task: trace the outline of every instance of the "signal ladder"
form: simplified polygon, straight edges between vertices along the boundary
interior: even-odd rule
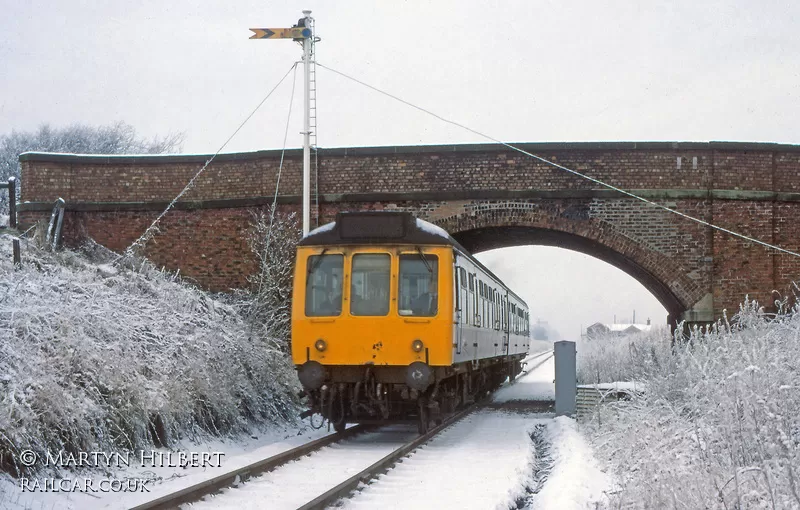
[[[311,29],[311,49],[309,77],[310,86],[309,89],[309,119],[310,141],[310,147],[313,152],[314,178],[314,226],[319,227],[319,215],[318,150],[317,136],[316,69],[315,46],[317,40],[315,33],[315,22],[313,18],[309,18],[309,25],[307,28]]]

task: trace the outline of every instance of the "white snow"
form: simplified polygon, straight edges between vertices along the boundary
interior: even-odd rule
[[[416,218],[416,224],[417,228],[426,232],[432,234],[443,237],[449,239],[450,235],[446,231],[440,227],[434,224],[418,218]]]
[[[592,388],[604,392],[612,392],[616,391],[625,392],[642,392],[646,390],[646,383],[633,381],[617,381],[615,382],[590,384],[578,385],[579,388]]]
[[[284,509],[296,509],[312,499],[356,474],[417,436],[416,426],[402,425],[383,427],[378,431],[366,433],[353,438],[336,443],[310,455],[251,480],[239,487],[226,490],[218,495],[209,497],[205,500],[191,505],[192,509],[228,509],[241,510],[269,508],[273,510]]]
[[[308,237],[308,236],[325,232],[333,230],[335,227],[336,223],[335,221],[323,225],[311,231],[303,237]]]
[[[482,410],[467,417],[449,428],[367,486],[344,504],[342,508],[355,510],[380,508],[385,509],[442,509],[446,508],[473,509],[512,508],[517,499],[525,496],[525,489],[532,480],[534,456],[530,434],[532,428],[543,420],[533,419],[531,415],[492,410]]]
[[[550,415],[484,409],[475,412],[446,430],[345,500],[338,503],[338,507],[350,510],[373,509],[498,509],[515,508],[572,509],[595,508],[595,504],[604,504],[604,491],[609,485],[608,479],[597,467],[590,448],[578,432],[574,420],[566,418],[551,419]],[[193,505],[194,510],[207,508],[239,510],[262,508],[296,508],[360,471],[416,435],[413,427],[397,425],[332,446],[245,484]],[[518,398],[552,397],[553,362],[550,358],[506,389],[506,393],[516,386],[527,389],[516,394]],[[537,494],[531,494],[536,469],[549,468],[549,476]],[[541,429],[545,440],[551,443],[547,450],[537,451],[531,436],[536,429]]]
[[[562,416],[548,422],[543,436],[550,444],[550,454],[553,464],[546,482],[538,493],[533,496],[529,508],[566,510],[602,507],[607,505],[607,498],[605,493],[612,485],[611,478],[601,471],[587,442],[579,433],[574,420]]]
[[[124,479],[143,478],[155,480],[147,485],[149,492],[110,493],[106,492],[83,493],[79,492],[22,492],[20,482],[5,475],[0,478],[0,508],[10,510],[35,509],[114,509],[129,508],[240,468],[329,434],[326,429],[316,430],[308,428],[300,430],[290,427],[275,427],[260,432],[255,437],[241,436],[232,440],[215,440],[200,444],[185,443],[177,446],[181,452],[219,452],[224,453],[220,467],[192,468],[142,466],[133,461],[128,469],[116,470],[109,474],[85,473],[67,478],[73,480],[89,478],[96,484],[102,478]],[[43,476],[36,479],[43,480]]]
[[[555,365],[553,356],[543,356],[542,358],[536,359],[529,362],[529,368],[538,363],[542,365],[535,369],[530,368],[528,373],[519,377],[514,384],[507,384],[494,393],[492,402],[501,403],[515,401],[534,400],[532,401],[554,400],[555,396],[554,376],[554,371]]]

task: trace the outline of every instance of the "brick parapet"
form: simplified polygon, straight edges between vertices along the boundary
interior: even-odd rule
[[[765,249],[629,198],[596,191],[601,186],[519,153],[498,146],[449,146],[339,149],[320,151],[319,189],[326,197],[320,208],[322,222],[332,219],[339,210],[391,209],[408,210],[443,225],[458,237],[483,229],[528,228],[532,232],[561,232],[566,240],[584,239],[585,245],[574,245],[621,267],[686,309],[712,294],[715,315],[735,309],[745,293],[769,303],[773,288],[787,294],[791,281],[800,279],[800,258],[763,252]],[[796,251],[800,250],[800,194],[800,168],[800,147],[771,144],[731,144],[709,143],[542,144],[525,147],[549,160],[621,188],[640,190],[658,204]],[[62,196],[68,205],[65,236],[71,243],[88,236],[119,252],[131,244],[206,162],[208,156],[96,157],[30,154],[22,157],[22,201],[47,204]],[[145,252],[153,260],[215,291],[246,285],[247,274],[255,267],[244,239],[252,211],[263,208],[274,192],[280,158],[279,150],[220,156],[198,177],[180,209],[166,215]],[[287,150],[282,170],[280,194],[284,198],[301,194],[301,153]],[[22,223],[49,216],[42,207],[22,207]],[[202,201],[206,204],[195,210],[183,206]],[[295,202],[282,207],[297,210]]]

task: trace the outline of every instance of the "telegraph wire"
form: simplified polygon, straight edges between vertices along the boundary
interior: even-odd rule
[[[413,104],[403,99],[364,82],[358,79],[317,62],[316,65],[350,80],[440,120],[465,130],[547,164],[565,171],[627,196],[677,215],[689,220],[759,245],[794,256],[800,257],[800,253],[797,253],[736,232],[659,204],[635,194],[576,171],[503,141],[497,139],[464,125],[441,116],[431,111]]]
[[[292,71],[296,69],[298,62],[294,62],[289,69],[278,82],[219,148],[205,163],[192,178],[183,189],[168,205],[151,224],[139,238],[135,241],[125,250],[123,255],[117,261],[126,256],[133,256],[136,248],[143,248],[146,244],[155,234],[157,230],[156,226],[159,222],[170,210],[181,197],[194,186],[195,181],[244,126],[283,82]]]
[[[295,73],[293,74],[292,91],[290,97],[287,119],[281,154],[279,167],[276,180],[276,184],[272,207],[270,218],[270,222],[267,237],[266,246],[265,250],[269,248],[271,237],[271,233],[274,221],[275,213],[277,206],[277,201],[284,158],[291,116],[296,83],[296,67],[297,63],[295,63]]]

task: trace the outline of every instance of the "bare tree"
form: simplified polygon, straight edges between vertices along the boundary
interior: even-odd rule
[[[271,211],[256,214],[253,223],[249,238],[249,243],[258,263],[258,271],[250,277],[253,294],[249,303],[249,318],[251,323],[262,329],[262,336],[273,339],[282,350],[288,350],[290,334],[292,277],[294,267],[295,247],[301,236],[298,219],[295,213],[284,214],[276,212],[273,216]]]

